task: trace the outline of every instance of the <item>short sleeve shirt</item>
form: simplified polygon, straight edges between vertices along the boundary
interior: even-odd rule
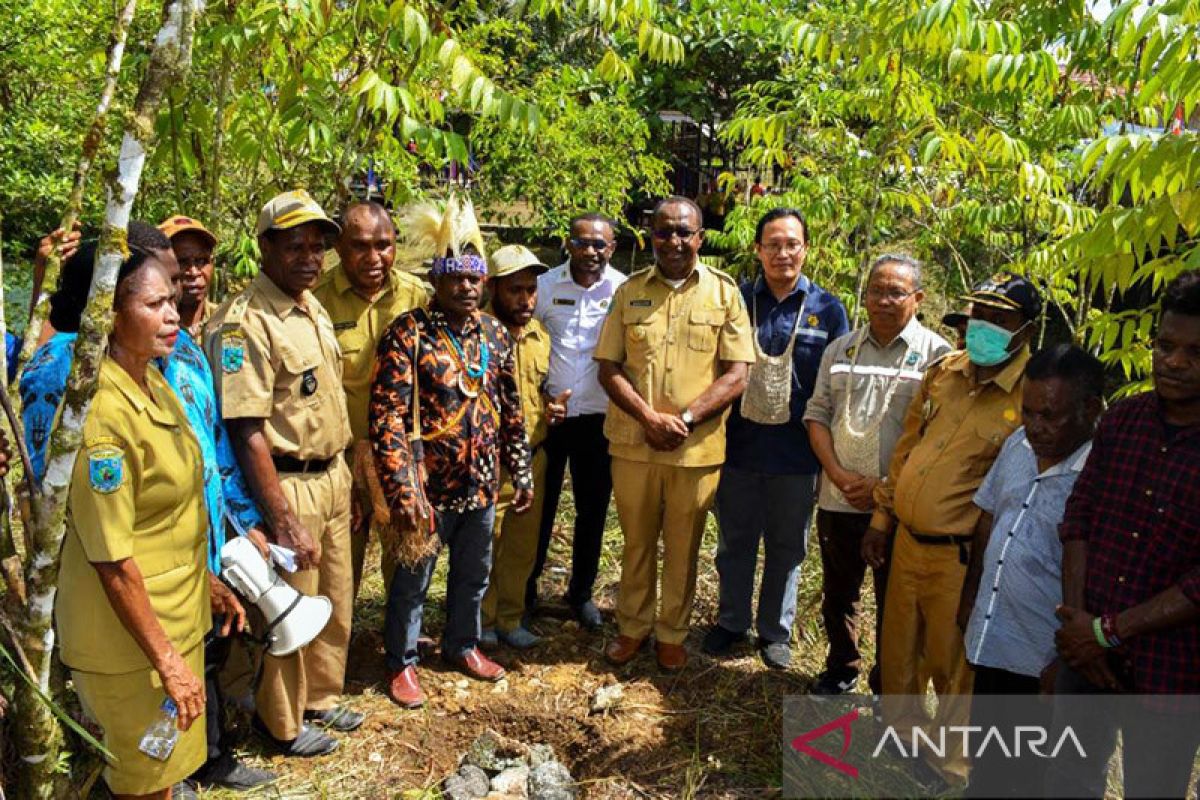
[[[655,267],[633,274],[615,293],[596,348],[595,358],[620,364],[636,391],[656,411],[680,414],[721,376],[721,361],[751,363],[755,360],[751,328],[743,300],[733,278],[699,263],[679,287],[672,287]],[[635,461],[686,466],[719,466],[725,459],[725,425],[728,411],[700,423],[680,447],[668,452],[654,451],[646,442],[641,425],[611,402],[604,426],[611,455]]]
[[[387,285],[378,297],[369,301],[355,291],[347,276],[341,263],[323,275],[313,292],[330,317],[342,356],[342,382],[345,392],[353,441],[363,441],[367,435],[370,388],[375,366],[375,353],[381,337],[400,314],[428,303],[429,293],[424,284],[414,276],[397,269],[390,271]]]
[[[178,401],[155,366],[147,367],[148,396],[116,362],[106,358],[101,367],[98,388],[83,430],[83,447],[75,463],[68,501],[68,520],[56,606],[56,620],[64,664],[76,670],[119,675],[148,667],[147,658],[115,613],[91,562],[113,562],[132,558],[142,574],[151,607],[173,646],[182,653],[199,644],[211,626],[206,549],[208,527],[201,450]]]
[[[1053,611],[1062,603],[1062,548],[1057,531],[1069,496],[1092,448],[1088,442],[1059,463],[1039,473],[1037,459],[1021,427],[1006,442],[975,496],[975,505],[993,515],[993,525],[983,559],[983,569],[973,612],[965,636],[966,657],[971,663],[1035,677],[1055,656],[1054,634],[1060,625]]]
[[[950,346],[943,338],[922,325],[914,317],[895,339],[886,346],[878,344],[867,325],[838,338],[825,350],[816,379],[816,386],[805,408],[804,419],[824,425],[836,439],[843,419],[848,415],[851,427],[860,431],[879,421],[879,463],[875,477],[886,475],[896,445],[902,432],[908,408],[920,387],[924,372],[928,365],[950,351]],[[842,513],[863,513],[837,498],[829,481],[822,480],[818,503],[821,509]]]
[[[351,433],[342,381],[342,361],[332,322],[320,303],[306,290],[297,301],[280,290],[265,273],[260,273],[243,292],[222,304],[206,327],[206,351],[216,379],[224,419],[265,419],[264,431],[271,453],[306,460],[331,458],[351,444]]]
[[[955,351],[932,364],[924,375],[921,386],[906,413],[904,429],[891,462],[887,479],[875,488],[876,507],[870,526],[887,533],[893,530],[896,520],[915,532],[927,535],[970,535],[981,513],[972,500],[1008,437],[1021,425],[1021,406],[1024,368],[1029,358],[1028,348],[1021,350],[993,378],[978,382],[975,369],[965,351]]]

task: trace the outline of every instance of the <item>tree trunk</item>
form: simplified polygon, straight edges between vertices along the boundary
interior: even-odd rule
[[[165,0],[162,25],[156,37],[147,70],[126,125],[115,174],[110,178],[104,224],[87,306],[81,324],[59,422],[51,434],[43,492],[33,499],[33,549],[26,563],[27,606],[20,632],[24,649],[36,671],[36,679],[43,691],[49,691],[54,637],[52,619],[69,484],[81,440],[82,429],[96,388],[98,371],[112,323],[112,302],[117,274],[127,252],[126,230],[154,130],[154,124],[165,90],[184,79],[189,68],[197,7],[203,0]],[[56,770],[63,734],[56,719],[31,688],[22,687],[16,698],[18,718],[18,748],[22,763],[21,794],[30,798],[51,798],[60,792]]]
[[[67,207],[59,227],[68,232],[72,230],[79,216],[88,175],[104,137],[107,114],[117,86],[128,30],[135,12],[136,0],[126,0],[115,20],[109,46],[103,87],[95,115],[83,141],[80,159],[77,165]],[[18,363],[23,365],[33,353],[48,313],[50,292],[56,284],[61,267],[60,249],[56,246],[47,261],[42,279],[33,286],[35,296]]]

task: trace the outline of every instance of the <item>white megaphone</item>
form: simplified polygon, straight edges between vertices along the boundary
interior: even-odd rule
[[[222,578],[261,611],[266,621],[266,629],[263,636],[269,654],[276,656],[288,655],[308,644],[322,631],[332,615],[332,602],[325,596],[308,597],[301,594],[282,579],[248,538],[237,536],[230,539],[221,550]]]

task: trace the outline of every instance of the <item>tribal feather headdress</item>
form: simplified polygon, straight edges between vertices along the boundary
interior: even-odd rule
[[[427,201],[408,207],[399,219],[399,234],[401,241],[400,258],[412,263],[432,259],[431,276],[462,273],[488,274],[484,255],[485,249],[482,234],[470,199],[455,196],[442,203]]]

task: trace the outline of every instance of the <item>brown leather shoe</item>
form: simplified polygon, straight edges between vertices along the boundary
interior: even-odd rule
[[[626,664],[634,658],[644,644],[645,639],[635,639],[620,634],[616,639],[609,643],[604,654],[607,661],[614,665],[619,666]]]
[[[447,662],[451,664],[467,675],[478,680],[494,682],[504,677],[506,670],[501,666],[487,657],[477,647],[472,649],[462,656],[457,658],[448,658]]]
[[[657,662],[662,669],[668,671],[679,671],[686,666],[688,659],[687,651],[683,645],[656,642],[656,649]]]
[[[425,702],[425,697],[419,683],[415,666],[410,665],[401,671],[391,673],[389,677],[388,694],[391,699],[403,708],[414,709],[422,707]]]

